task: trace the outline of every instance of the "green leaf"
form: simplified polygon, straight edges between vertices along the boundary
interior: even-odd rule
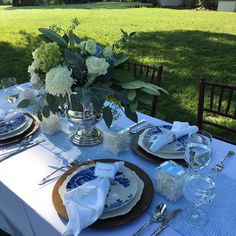
[[[42,115],[40,111],[38,111],[37,114],[38,119],[41,121],[42,121]]]
[[[44,106],[42,112],[44,117],[47,118],[50,116],[50,110],[48,106],[46,106],[48,105]]]
[[[119,65],[124,63],[125,62],[130,58],[126,56],[123,57],[118,59],[115,59],[114,65],[113,66],[115,67]]]
[[[166,90],[154,84],[150,83],[145,83],[145,86],[144,87],[153,91],[157,90],[162,92],[166,94],[169,94]]]
[[[129,34],[129,38],[133,37],[136,33],[137,32],[132,32]]]
[[[71,50],[73,51],[74,47],[74,35],[71,29],[69,32],[69,42]]]
[[[160,94],[161,93],[157,90],[152,88],[143,87],[141,88],[140,89],[140,90],[148,94],[155,95],[155,96],[159,96]]]
[[[67,45],[67,41],[66,43],[65,39],[55,32],[49,29],[45,28],[39,28],[39,31],[49,39],[52,41],[56,42],[57,43],[62,46],[66,47]]]
[[[133,104],[131,104],[129,105],[130,109],[132,112],[136,112],[138,108],[138,102],[137,102]]]
[[[125,107],[125,113],[126,117],[135,122],[136,124],[138,122],[138,118],[136,113],[131,111],[129,107],[127,107],[129,106]]]
[[[149,94],[143,92],[138,90],[137,93],[137,99],[141,102],[147,105],[151,105],[153,100],[153,95]]]
[[[122,70],[115,68],[114,68],[112,77],[113,79],[114,80],[120,82],[129,82],[134,80],[134,78],[132,74],[126,70]]]
[[[137,89],[141,88],[145,86],[145,82],[138,80],[134,80],[136,81],[133,81],[125,83],[120,83],[121,87],[125,89]]]
[[[80,44],[81,40],[80,39],[77,35],[73,34],[74,41],[78,44]]]
[[[51,94],[47,94],[46,96],[46,100],[48,104],[50,110],[55,114],[58,112],[58,108],[60,104],[60,98],[52,95]]]
[[[29,106],[31,102],[31,100],[27,99],[25,99],[21,101],[17,106],[19,108],[25,108]]]
[[[121,91],[116,94],[116,97],[120,100],[122,104],[131,104],[134,102],[128,99],[128,91],[126,90],[122,90],[124,91]]]
[[[103,108],[103,118],[108,128],[110,128],[110,127],[112,123],[113,117],[111,108],[109,106],[105,106],[107,107]]]
[[[135,99],[136,95],[136,90],[129,90],[128,93],[128,99],[132,101]]]

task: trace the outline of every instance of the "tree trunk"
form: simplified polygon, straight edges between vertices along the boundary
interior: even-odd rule
[[[20,6],[20,0],[12,0],[12,3],[13,7],[17,7]]]

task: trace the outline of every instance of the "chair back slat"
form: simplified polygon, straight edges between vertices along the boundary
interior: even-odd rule
[[[228,116],[228,114],[230,109],[233,96],[233,89],[230,89],[230,93],[227,101],[227,104],[225,112]]]
[[[216,83],[212,82],[208,82],[203,78],[201,78],[199,86],[198,112],[197,120],[197,124],[199,129],[203,129],[203,124],[206,125],[215,127],[229,132],[232,134],[236,134],[236,129],[233,127],[232,122],[236,122],[236,115],[235,96],[236,86],[229,85]],[[231,119],[228,121],[226,120],[222,123],[222,119],[218,119],[221,117],[225,117],[225,119]],[[228,142],[236,144],[234,140],[228,140]],[[224,136],[223,139],[224,141],[227,140]],[[231,139],[234,137],[231,134]]]
[[[218,110],[220,113],[221,110],[222,102],[224,91],[222,87],[221,89],[218,103]]]
[[[157,67],[143,64],[138,63],[130,61],[127,62],[128,66],[127,67],[128,71],[132,72],[134,77],[136,78],[140,78],[144,80],[146,80],[144,79],[150,80],[156,84],[156,85],[160,86],[162,75],[163,70],[163,66],[161,65]],[[154,117],[156,116],[157,104],[157,96],[153,96],[151,108],[149,108],[150,110],[150,115]]]
[[[213,109],[214,97],[214,93],[215,89],[214,85],[212,85],[210,99],[210,109]]]

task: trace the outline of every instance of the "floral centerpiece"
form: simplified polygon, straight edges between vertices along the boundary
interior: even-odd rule
[[[120,45],[134,36],[134,32],[130,34],[122,31],[123,35],[121,39],[115,43],[112,47],[107,46],[103,47],[90,39],[86,40],[82,40],[73,32],[79,23],[77,19],[73,19],[70,28],[61,36],[62,29],[55,25],[49,28],[41,28],[39,29],[45,42],[33,52],[33,61],[28,69],[31,79],[32,87],[42,91],[40,100],[34,109],[37,113],[37,115],[40,120],[44,117],[49,117],[51,113],[57,114],[59,108],[69,100],[74,110],[79,111],[92,110],[93,113],[101,113],[108,128],[112,123],[114,113],[112,104],[116,104],[122,108],[128,118],[137,122],[137,116],[135,112],[139,102],[144,100],[145,95],[159,95],[161,91],[166,93],[165,90],[153,84],[135,79],[127,72],[122,69],[121,65],[125,63],[128,59],[120,50]],[[20,102],[19,107],[25,107],[29,105],[30,101],[26,99]],[[106,100],[112,101],[108,106],[104,105]],[[74,99],[69,99],[72,94]]]

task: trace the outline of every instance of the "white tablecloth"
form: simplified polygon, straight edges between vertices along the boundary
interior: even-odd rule
[[[52,190],[56,181],[51,182],[42,186],[37,183],[45,176],[61,165],[56,159],[54,154],[40,145],[38,145],[14,156],[0,163],[0,227],[15,236],[29,236],[33,235],[40,236],[57,236],[61,235],[65,228],[66,223],[58,216],[53,206],[52,199]],[[154,180],[155,163],[142,158],[135,154],[131,149],[116,157],[110,153],[104,151],[102,145],[99,145],[94,147],[80,148],[83,158],[87,159],[116,158],[136,164],[149,174],[150,178]],[[144,224],[148,219],[153,208],[153,204],[145,212],[136,219],[124,225],[110,229],[102,229],[88,228],[82,231],[81,236],[110,236],[131,235],[136,232],[138,228]],[[214,139],[213,142],[212,164],[216,163],[226,154],[228,150],[232,150],[236,152],[236,146]],[[223,173],[236,180],[236,174],[235,170],[236,162],[236,157],[226,162]],[[163,124],[164,122],[139,113],[139,119],[144,119],[155,124]],[[175,231],[170,227],[168,227],[160,234],[164,236],[176,236],[181,235]],[[125,127],[133,123],[122,116],[120,123]],[[159,224],[154,224],[142,235],[150,235]],[[0,92],[0,108],[6,105]],[[158,194],[154,194],[154,198],[158,199]],[[61,171],[56,175],[62,175]],[[63,139],[59,141],[63,144]]]

